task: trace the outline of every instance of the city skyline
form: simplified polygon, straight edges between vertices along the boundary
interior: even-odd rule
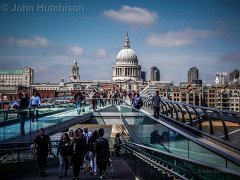
[[[35,71],[35,82],[59,82],[62,74],[66,81],[71,74],[71,67],[75,58],[78,63],[81,80],[112,80],[112,67],[115,63],[117,53],[123,48],[126,31],[129,31],[130,46],[136,53],[143,71],[149,72],[152,66],[157,66],[161,73],[161,80],[173,80],[175,85],[182,81],[187,81],[187,73],[190,68],[196,66],[199,70],[199,78],[209,83],[214,83],[216,72],[231,72],[240,67],[240,37],[239,33],[240,1],[220,1],[216,0],[208,1],[153,1],[149,3],[145,1],[104,1],[100,4],[96,1],[71,1],[63,0],[30,2],[21,0],[16,3],[12,1],[1,0],[0,21],[0,64],[1,69],[19,69],[30,65]],[[55,4],[56,8],[51,8]],[[38,9],[44,7],[46,9]]]

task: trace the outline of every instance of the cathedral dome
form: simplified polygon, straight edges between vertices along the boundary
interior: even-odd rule
[[[130,49],[122,49],[118,54],[116,60],[116,64],[136,64],[138,63],[138,59],[136,54],[134,50]]]
[[[116,59],[116,64],[136,64],[137,66],[138,62],[138,59],[136,54],[134,50],[130,48],[130,44],[129,40],[128,33],[127,34],[125,40],[124,48],[120,51],[119,52]]]
[[[142,66],[138,65],[138,58],[134,50],[130,48],[130,44],[128,34],[127,32],[125,39],[124,46],[123,50],[122,48],[117,55],[115,64],[113,67],[113,80],[116,81],[125,81],[131,79],[129,80],[137,81],[141,80],[141,67]]]

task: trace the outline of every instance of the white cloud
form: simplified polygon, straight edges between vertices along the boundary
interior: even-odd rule
[[[38,36],[33,36],[29,38],[16,38],[11,36],[6,39],[6,44],[9,45],[15,45],[19,47],[30,48],[39,48],[37,47],[44,48],[49,47],[51,43],[50,42],[47,38]]]
[[[65,46],[65,53],[68,55],[79,56],[83,56],[85,54],[84,49],[78,46]]]
[[[141,25],[143,26],[152,24],[158,17],[157,13],[153,11],[150,11],[146,9],[137,7],[132,7],[124,5],[120,10],[116,11],[117,10],[112,10],[104,11],[103,15],[104,14],[107,17],[123,22],[135,25]]]
[[[103,58],[108,57],[108,54],[106,50],[102,48],[100,48],[96,50],[95,55],[97,58]]]
[[[164,34],[151,34],[146,40],[149,45],[155,47],[178,47],[192,44],[193,43],[198,39],[202,39],[212,37],[220,34],[220,32],[219,31],[203,30],[197,30],[189,28],[190,29],[186,29],[179,31],[170,31]]]

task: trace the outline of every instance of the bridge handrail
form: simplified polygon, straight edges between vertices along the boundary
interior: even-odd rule
[[[160,156],[162,155],[176,159],[182,162],[186,162],[189,163],[206,168],[214,170],[216,170],[212,172],[221,172],[225,174],[228,174],[240,177],[240,172],[235,170],[230,169],[221,167],[219,166],[215,166],[202,162],[179,156],[166,152],[162,151],[146,146],[142,145],[143,144],[138,144],[131,142],[124,142],[125,144],[129,144],[139,148],[149,150],[154,152],[161,155],[158,157],[162,157]],[[123,145],[123,147],[126,147],[126,145]]]
[[[181,130],[170,125],[169,124],[154,118],[150,116],[144,112],[138,110],[133,107],[132,107],[135,111],[141,113],[157,122],[178,133],[185,137],[189,140],[192,141],[205,149],[206,149],[223,158],[233,163],[238,166],[240,166],[240,158],[237,158],[231,154],[225,152],[217,148],[210,145],[209,144],[199,140],[198,138],[193,137],[193,136],[186,133]],[[131,105],[129,103],[125,102],[124,103],[131,107]]]

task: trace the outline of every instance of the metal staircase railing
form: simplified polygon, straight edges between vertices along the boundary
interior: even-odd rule
[[[197,161],[192,160],[187,158],[180,157],[166,152],[161,151],[142,145],[130,142],[125,142],[123,146],[122,146],[125,150],[149,165],[158,171],[162,174],[166,174],[169,177],[173,177],[176,179],[232,179],[240,179],[240,174],[238,171],[230,170],[225,168],[214,166]]]

